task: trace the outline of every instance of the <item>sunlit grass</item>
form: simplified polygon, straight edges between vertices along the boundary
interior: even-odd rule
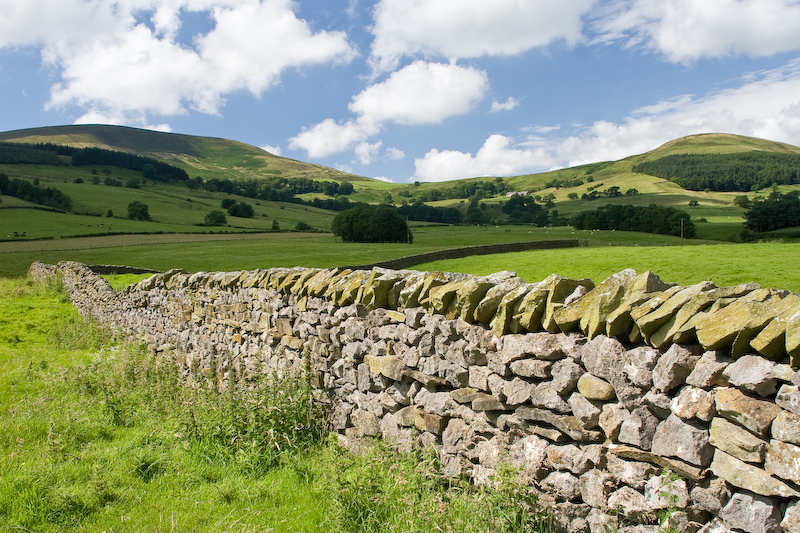
[[[174,532],[409,532],[413,531],[496,532],[550,531],[549,516],[538,508],[533,492],[506,475],[493,490],[481,490],[459,480],[451,484],[435,475],[438,467],[434,453],[396,454],[390,447],[376,444],[357,456],[337,445],[335,437],[327,436],[324,413],[306,381],[297,375],[283,380],[265,375],[242,388],[217,389],[213,380],[192,388],[178,378],[174,361],[156,356],[142,347],[115,344],[94,324],[80,318],[57,284],[38,285],[26,280],[0,280],[0,450],[0,531]]]

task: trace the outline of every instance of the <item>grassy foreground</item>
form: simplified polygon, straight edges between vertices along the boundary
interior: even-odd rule
[[[535,508],[535,499],[529,490],[504,478],[498,481],[498,490],[484,491],[460,482],[450,484],[435,477],[436,459],[426,454],[400,455],[377,445],[356,456],[342,449],[326,434],[320,405],[303,379],[290,378],[283,381],[267,376],[248,384],[252,391],[248,397],[236,390],[218,391],[212,386],[188,387],[179,382],[171,361],[158,361],[143,348],[113,343],[99,327],[79,317],[58,287],[37,285],[25,279],[0,281],[0,531],[172,532],[431,531],[549,531],[547,516]]]

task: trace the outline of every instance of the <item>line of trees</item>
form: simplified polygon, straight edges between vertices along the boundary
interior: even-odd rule
[[[43,151],[12,143],[0,143],[0,164],[28,164],[51,165],[58,165],[63,164],[57,153],[50,151]]]
[[[633,167],[634,172],[644,173],[672,181],[689,190],[738,191],[754,191],[763,189],[773,184],[784,185],[800,183],[800,154],[785,154],[754,151],[750,152],[727,154],[675,154],[638,164]]]
[[[652,204],[648,206],[618,205],[609,204],[596,210],[583,212],[573,217],[572,224],[576,229],[589,230],[612,230],[631,231],[680,236],[683,222],[683,236],[688,238],[695,237],[695,226],[689,214],[683,211],[670,207]]]
[[[480,199],[504,194],[508,189],[502,178],[498,177],[491,181],[484,180],[472,181],[462,181],[456,182],[453,186],[444,188],[427,188],[423,190],[417,191],[412,194],[404,190],[405,194],[399,193],[400,196],[412,197],[416,200],[422,202],[436,201],[450,199],[465,199],[475,197]]]
[[[5,173],[0,173],[0,194],[16,197],[22,200],[64,211],[69,211],[72,205],[71,198],[59,190],[53,187],[44,188],[27,180],[16,178],[10,179]]]

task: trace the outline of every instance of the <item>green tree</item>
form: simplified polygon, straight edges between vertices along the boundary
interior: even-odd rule
[[[413,237],[405,220],[394,207],[385,205],[374,207],[357,207],[341,212],[334,218],[331,228],[335,235],[341,237],[344,242],[413,242]]]
[[[221,226],[227,224],[227,220],[225,215],[222,211],[218,210],[213,210],[204,216],[204,225],[211,226]]]
[[[148,205],[139,201],[133,201],[128,204],[127,211],[127,215],[128,219],[134,220],[145,221],[150,220],[149,208]]]
[[[272,223],[271,227],[272,231],[280,231],[280,226],[277,220],[273,220]]]

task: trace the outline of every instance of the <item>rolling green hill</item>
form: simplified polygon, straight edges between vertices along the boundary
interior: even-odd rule
[[[396,205],[428,196],[426,203],[436,206],[455,206],[466,212],[469,199],[454,193],[458,189],[468,189],[470,184],[498,185],[498,192],[480,199],[481,209],[490,221],[503,221],[505,217],[500,208],[508,191],[526,191],[538,196],[541,203],[549,196],[553,208],[565,216],[596,209],[608,203],[646,206],[653,203],[685,210],[691,214],[700,238],[735,240],[742,231],[742,209],[733,205],[734,198],[743,193],[685,190],[674,182],[633,171],[634,165],[674,154],[726,154],[756,151],[780,154],[800,154],[800,148],[783,143],[735,135],[715,133],[689,136],[671,141],[649,152],[614,161],[596,163],[541,173],[500,178],[482,177],[438,183],[394,184],[345,173],[329,168],[273,155],[256,147],[225,139],[158,132],[119,126],[75,125],[28,129],[0,133],[0,142],[49,143],[80,147],[94,147],[127,152],[158,159],[186,170],[191,178],[243,180],[282,177],[353,183],[355,191],[349,200],[376,203],[387,201],[389,194]],[[53,185],[73,199],[73,212],[103,217],[109,210],[118,218],[123,217],[128,201],[137,200],[149,203],[154,222],[142,223],[117,221],[112,231],[171,232],[208,231],[198,226],[206,213],[216,208],[226,195],[161,183],[146,183],[139,189],[107,187],[97,183],[97,175],[110,175],[123,182],[142,174],[119,168],[30,165],[0,165],[0,171],[12,178],[39,179],[44,187]],[[306,222],[326,232],[335,213],[289,204],[253,200],[257,217],[250,219],[229,218],[226,231],[268,231],[276,219],[282,229],[292,229],[297,222]],[[40,225],[25,228],[24,217],[0,208],[0,225],[5,230],[12,230],[31,236],[86,235],[97,223],[58,225],[59,234]],[[26,203],[6,198],[2,206],[26,207]],[[326,196],[319,192],[297,195],[305,200]],[[770,189],[746,193],[751,197],[768,194]],[[622,195],[609,197],[604,192],[616,188]],[[779,187],[782,192],[800,187],[788,185]],[[597,194],[601,198],[591,199],[589,194]]]
[[[248,179],[271,176],[279,176],[289,178],[307,178],[319,180],[354,181],[372,181],[365,178],[326,167],[294,160],[274,155],[259,148],[236,141],[214,138],[160,132],[120,126],[98,125],[71,125],[26,129],[0,133],[0,142],[49,143],[83,148],[92,147],[128,152],[157,159],[185,169],[191,177],[200,176],[206,179]]]

